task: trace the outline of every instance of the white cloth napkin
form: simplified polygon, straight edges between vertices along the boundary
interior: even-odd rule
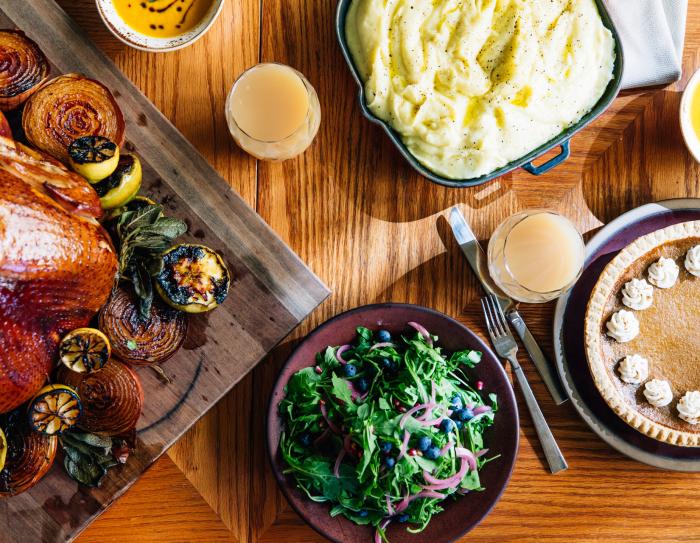
[[[621,38],[624,56],[624,70],[621,88],[629,88],[660,85],[676,81],[681,78],[683,46],[687,11],[687,0],[604,0]]]

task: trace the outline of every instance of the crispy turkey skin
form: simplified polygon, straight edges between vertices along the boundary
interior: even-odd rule
[[[10,411],[31,398],[45,383],[56,361],[58,343],[65,333],[75,328],[85,326],[107,300],[117,271],[117,258],[109,236],[97,221],[102,213],[98,196],[83,178],[69,171],[56,161],[9,139],[0,137],[0,413]]]

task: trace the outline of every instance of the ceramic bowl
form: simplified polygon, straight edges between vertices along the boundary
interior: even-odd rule
[[[158,38],[144,35],[136,31],[126,24],[116,11],[111,0],[96,0],[97,9],[104,23],[114,36],[124,43],[136,49],[149,52],[167,52],[183,48],[192,44],[204,35],[215,22],[222,10],[225,0],[215,0],[209,11],[203,18],[200,23],[190,30],[180,35],[166,38]]]
[[[692,125],[691,116],[691,106],[693,95],[698,89],[700,82],[700,70],[697,70],[691,78],[683,94],[680,107],[680,125],[685,143],[688,149],[696,161],[700,162],[700,137],[696,132]]]
[[[332,541],[339,543],[365,543],[373,540],[374,529],[367,526],[359,526],[342,517],[330,518],[328,505],[313,502],[295,486],[293,480],[284,474],[284,464],[278,451],[283,425],[277,406],[284,396],[284,387],[295,372],[314,363],[316,353],[323,351],[327,346],[348,343],[354,340],[356,327],[363,326],[376,330],[383,327],[395,335],[411,331],[405,323],[412,321],[419,322],[439,338],[438,344],[449,351],[469,348],[481,351],[484,355],[479,365],[472,371],[484,384],[484,389],[497,393],[499,408],[494,424],[485,435],[485,442],[491,454],[497,454],[501,457],[487,464],[480,473],[484,491],[471,493],[445,503],[445,512],[435,516],[424,532],[416,534],[409,533],[404,525],[392,523],[387,530],[388,540],[394,543],[443,543],[456,540],[475,527],[494,507],[508,484],[517,454],[519,437],[519,422],[517,406],[511,385],[501,364],[489,348],[472,332],[459,322],[439,312],[419,306],[388,303],[360,307],[337,316],[323,324],[305,338],[293,353],[280,373],[271,396],[267,422],[268,449],[274,473],[283,492],[294,510],[315,530]]]

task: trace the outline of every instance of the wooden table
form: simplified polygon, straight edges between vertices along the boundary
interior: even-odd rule
[[[700,195],[700,169],[683,147],[678,120],[680,92],[700,61],[700,2],[691,2],[684,60],[684,81],[665,89],[623,94],[597,122],[573,139],[571,159],[540,179],[518,171],[478,189],[450,190],[431,184],[413,172],[379,129],[362,119],[356,100],[357,89],[342,59],[333,30],[334,2],[330,0],[228,0],[220,19],[204,39],[183,51],[159,55],[136,52],[114,40],[102,25],[91,0],[59,0],[122,69],[335,292],[315,314],[181,440],[121,500],[78,539],[82,543],[120,542],[321,541],[320,537],[302,523],[280,495],[269,469],[263,439],[268,393],[277,372],[298,338],[332,315],[360,304],[391,300],[423,304],[451,314],[483,334],[477,284],[447,230],[444,211],[459,204],[482,239],[487,238],[498,223],[517,210],[534,207],[554,208],[572,219],[587,233],[632,207],[664,198]],[[568,405],[554,407],[531,363],[524,364],[545,414],[569,462],[570,470],[553,477],[546,472],[531,422],[522,403],[522,440],[518,462],[509,488],[491,515],[465,541],[628,541],[647,542],[700,540],[700,517],[697,513],[698,475],[663,472],[626,459],[599,440]],[[305,73],[319,93],[324,117],[316,144],[300,158],[280,164],[258,163],[236,148],[229,137],[223,113],[225,95],[239,73],[261,60],[285,62]],[[522,308],[535,335],[551,356],[552,304]]]

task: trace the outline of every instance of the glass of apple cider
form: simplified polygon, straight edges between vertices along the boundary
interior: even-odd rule
[[[573,224],[566,218],[552,211],[538,209],[520,212],[506,219],[494,232],[488,246],[488,265],[490,274],[498,286],[511,297],[519,302],[542,303],[557,298],[570,289],[576,282],[582,273],[585,256],[585,245],[581,235]]]
[[[255,66],[243,73],[234,84],[226,102],[226,117],[231,134],[239,146],[248,153],[262,160],[279,161],[295,157],[307,149],[317,134],[320,125],[321,113],[318,97],[313,87],[301,73],[288,66],[274,63],[263,63]]]

